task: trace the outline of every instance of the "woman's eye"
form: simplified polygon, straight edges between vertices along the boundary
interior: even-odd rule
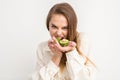
[[[56,28],[56,26],[54,25],[50,26],[53,28]]]
[[[69,28],[67,27],[63,27],[64,30],[67,30]]]

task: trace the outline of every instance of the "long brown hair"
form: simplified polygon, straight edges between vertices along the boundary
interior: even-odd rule
[[[47,28],[49,31],[49,23],[51,19],[51,17],[55,14],[60,14],[66,17],[68,24],[68,33],[67,38],[68,40],[76,42],[77,46],[76,44],[76,48],[79,54],[84,57],[86,58],[86,60],[85,65],[88,61],[89,62],[94,65],[94,63],[86,56],[81,52],[80,47],[80,41],[81,41],[79,36],[80,36],[78,32],[77,31],[77,17],[74,10],[73,10],[72,6],[71,6],[67,3],[59,3],[55,5],[50,9],[50,10],[48,14],[46,22]],[[66,60],[67,60],[65,55],[64,53],[60,62],[60,66],[59,64],[61,70],[63,70],[66,65]]]

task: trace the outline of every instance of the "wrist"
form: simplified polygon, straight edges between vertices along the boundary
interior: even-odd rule
[[[58,66],[61,60],[62,56],[62,54],[55,54],[54,56],[53,54],[52,61]]]

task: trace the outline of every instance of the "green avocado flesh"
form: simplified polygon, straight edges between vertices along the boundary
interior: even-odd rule
[[[61,46],[68,46],[69,42],[70,41],[66,39],[62,39],[62,40],[59,38],[57,38],[57,40]]]

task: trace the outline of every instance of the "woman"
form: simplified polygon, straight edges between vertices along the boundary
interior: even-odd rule
[[[60,3],[55,5],[50,9],[50,10],[47,17],[46,23],[48,31],[50,32],[51,40],[44,42],[40,43],[39,47],[38,45],[37,56],[37,61],[36,70],[34,74],[33,75],[33,80],[94,80],[94,74],[95,66],[93,62],[83,53],[82,52],[80,48],[81,46],[80,41],[81,43],[81,39],[80,35],[77,31],[77,18],[75,13],[72,7],[67,3]],[[69,42],[67,46],[61,46],[59,43],[58,39],[64,41],[65,39],[69,40]]]

